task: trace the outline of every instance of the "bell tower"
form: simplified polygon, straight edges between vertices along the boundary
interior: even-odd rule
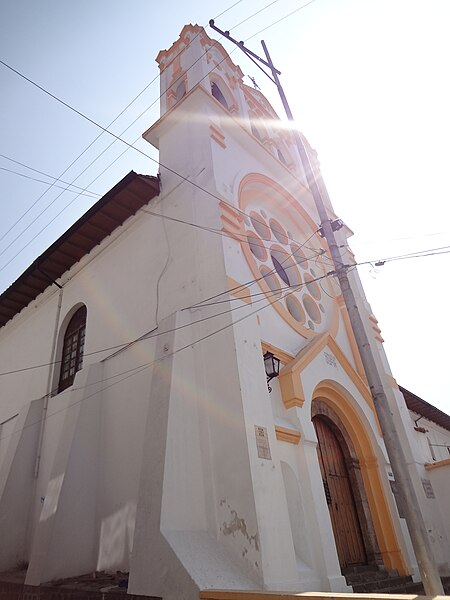
[[[186,25],[172,47],[159,53],[157,59],[161,73],[161,117],[142,136],[159,150],[162,193],[151,209],[160,214],[167,241],[167,260],[159,279],[161,329],[172,337],[161,343],[161,355],[175,347],[176,354],[153,374],[151,399],[160,418],[155,419],[149,409],[141,486],[139,494],[129,592],[176,598],[178,589],[186,589],[185,598],[193,598],[204,588],[308,591],[313,590],[348,591],[337,553],[317,452],[318,440],[312,421],[313,405],[337,413],[347,402],[349,414],[355,414],[355,424],[345,422],[355,461],[375,466],[366,477],[368,492],[359,503],[375,511],[394,512],[393,499],[389,499],[378,425],[340,292],[329,272],[333,269],[328,247],[320,234],[317,212],[305,179],[294,138],[261,92],[244,84],[242,70],[232,62],[222,46],[197,25]],[[401,551],[397,544],[398,523],[371,522],[368,508],[361,518],[375,541],[364,556],[377,556],[379,545],[390,568],[401,568]],[[281,361],[280,377],[272,380],[269,394],[263,356],[270,351]],[[338,232],[341,245],[351,233],[345,226]],[[367,444],[361,445],[354,431],[367,433]],[[329,219],[337,218],[328,201]],[[316,167],[314,150],[305,145]],[[345,423],[340,412],[335,422]]]
[[[160,84],[161,102],[161,117],[197,86],[212,94],[231,114],[242,114],[245,105],[241,95],[238,90],[242,81],[243,74],[240,68],[234,65],[220,44],[208,37],[203,28],[197,25],[185,25],[178,39],[169,50],[161,51],[156,58],[161,72]]]

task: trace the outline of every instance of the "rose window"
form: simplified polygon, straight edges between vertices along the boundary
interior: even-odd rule
[[[244,234],[241,246],[257,283],[277,311],[293,328],[306,337],[310,337],[329,330],[337,325],[337,306],[335,300],[338,291],[336,285],[327,274],[333,267],[322,238],[316,232],[317,226],[295,200],[285,193],[280,194],[280,188],[259,194],[255,193],[255,185],[245,194],[245,187],[241,192],[241,208],[246,214],[243,225]]]

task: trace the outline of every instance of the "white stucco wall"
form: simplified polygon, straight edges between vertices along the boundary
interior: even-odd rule
[[[27,462],[29,498],[15,512],[29,523],[22,547],[0,554],[0,569],[18,558],[31,560],[26,582],[35,585],[56,578],[97,570],[130,570],[130,592],[191,600],[201,588],[315,590],[347,590],[338,559],[317,456],[317,439],[311,419],[311,406],[318,383],[331,380],[363,426],[377,462],[399,546],[411,570],[415,567],[405,529],[398,517],[386,474],[388,459],[372,407],[362,393],[358,367],[338,300],[325,300],[336,318],[335,338],[338,358],[327,345],[297,374],[303,386],[303,404],[286,409],[278,380],[272,381],[273,393],[268,392],[261,350],[261,341],[295,357],[315,339],[296,332],[272,307],[255,295],[250,304],[228,294],[229,281],[250,282],[255,278],[238,240],[222,235],[221,200],[239,207],[239,186],[249,172],[272,179],[300,203],[314,225],[318,220],[310,193],[304,187],[300,169],[289,169],[279,161],[274,144],[261,144],[251,133],[244,91],[237,81],[234,90],[238,114],[230,114],[209,94],[208,67],[211,56],[204,58],[197,39],[180,58],[180,69],[203,56],[189,76],[187,94],[171,112],[162,97],[162,118],[144,137],[160,149],[162,194],[131,218],[61,278],[62,292],[50,287],[0,331],[0,362],[5,371],[59,360],[65,328],[76,306],[87,305],[87,322],[84,364],[69,390],[49,396],[43,424],[38,478],[34,479],[38,443],[35,428],[25,433],[20,445],[12,434],[33,400],[57,389],[59,366],[42,367],[6,377],[0,409],[0,469],[6,507],[19,480],[10,477],[12,457]],[[409,426],[409,415],[392,389],[390,400],[417,486],[426,449]],[[388,363],[369,319],[370,311],[361,291],[361,305],[380,369],[389,375]],[[265,428],[271,457],[259,456],[254,426]],[[300,437],[296,444],[277,439],[276,426],[292,429]],[[163,92],[168,87],[175,71],[174,63],[161,78]],[[429,423],[435,443],[448,438]],[[438,520],[429,518],[434,532],[447,514],[443,508]],[[445,545],[438,544],[439,561],[445,562]],[[235,71],[224,64],[224,70],[232,83]],[[57,353],[50,355],[55,331]],[[438,490],[442,487],[441,477],[433,474]],[[252,296],[262,291],[249,282]],[[351,275],[356,288],[360,285],[356,274]],[[278,139],[275,125],[267,128]]]

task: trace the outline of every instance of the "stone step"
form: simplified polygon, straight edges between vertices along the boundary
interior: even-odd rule
[[[357,584],[352,586],[355,593],[369,593],[373,592],[380,593],[392,593],[396,590],[402,590],[407,586],[413,583],[411,576],[396,576],[387,578],[368,580],[364,583]],[[403,591],[399,591],[398,593],[403,593]]]
[[[376,571],[366,571],[345,575],[346,579],[348,585],[352,585],[363,584],[367,582],[385,579],[388,579],[392,577],[398,577],[398,572],[395,570],[389,571],[384,568],[381,568]]]
[[[345,577],[348,575],[360,573],[371,572],[377,572],[381,567],[380,567],[376,565],[364,564],[366,565],[358,565],[348,566],[343,569],[342,572]]]

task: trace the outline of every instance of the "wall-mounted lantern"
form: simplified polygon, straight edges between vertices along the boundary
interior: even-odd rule
[[[269,384],[269,383],[273,378],[278,377],[279,373],[280,365],[280,359],[276,358],[271,352],[267,351],[263,356],[268,388],[269,393],[273,390]]]

